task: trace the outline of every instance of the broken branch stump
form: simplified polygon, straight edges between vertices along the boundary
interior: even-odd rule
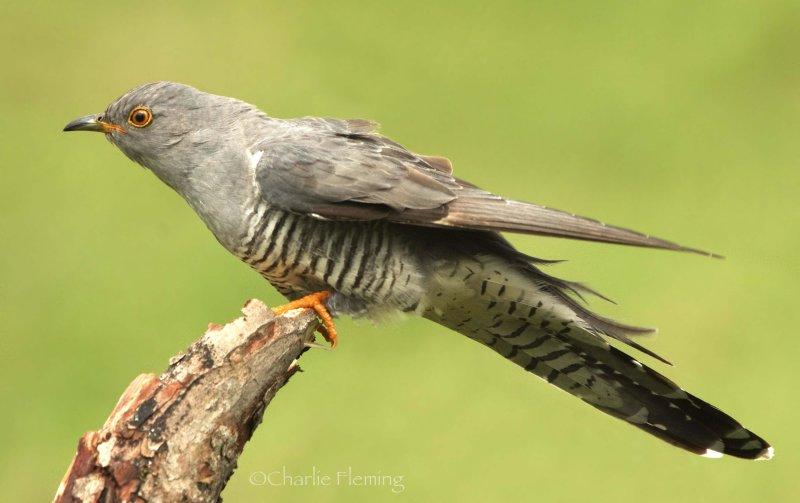
[[[128,386],[101,429],[85,433],[79,441],[77,451],[57,491],[55,502],[126,502],[217,501],[233,471],[244,446],[260,422],[265,409],[276,393],[298,369],[297,360],[314,337],[317,319],[311,310],[296,310],[276,317],[268,307],[258,300],[249,300],[242,310],[243,316],[223,326],[210,325],[206,333],[183,353],[172,357],[168,369],[161,375],[141,374]]]

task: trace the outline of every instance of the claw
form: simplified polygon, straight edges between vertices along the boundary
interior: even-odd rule
[[[330,344],[332,349],[336,347],[338,342],[337,334],[332,317],[328,311],[324,303],[331,294],[327,291],[320,291],[308,295],[273,309],[274,314],[279,315],[291,310],[303,308],[308,309],[313,309],[322,323],[317,329]]]

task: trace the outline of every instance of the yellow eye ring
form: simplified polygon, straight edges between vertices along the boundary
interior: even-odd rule
[[[152,112],[148,107],[144,106],[138,106],[131,110],[128,119],[128,123],[135,127],[139,128],[143,128],[147,126],[152,122],[153,116]]]

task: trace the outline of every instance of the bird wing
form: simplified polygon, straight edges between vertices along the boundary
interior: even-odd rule
[[[382,218],[408,210],[433,210],[453,201],[460,186],[451,176],[419,156],[382,136],[363,131],[362,121],[318,120],[318,124],[311,123],[312,119],[304,119],[311,127],[301,124],[269,138],[256,147],[261,154],[256,170],[256,180],[265,198],[270,202],[286,209],[332,219],[344,218],[362,220]]]
[[[256,180],[266,200],[285,209],[327,219],[385,220],[419,226],[513,232],[691,252],[707,255],[713,254],[634,231],[547,207],[503,198],[454,177],[450,163],[446,158],[416,154],[374,131],[374,124],[367,121],[307,118],[299,120],[255,146],[261,156],[256,169]]]

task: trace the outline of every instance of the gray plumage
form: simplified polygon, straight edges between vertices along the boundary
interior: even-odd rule
[[[265,277],[283,294],[292,300],[317,291],[329,291],[328,307],[334,313],[376,317],[391,311],[415,313],[457,331],[489,347],[520,366],[599,409],[686,450],[705,455],[726,454],[759,460],[773,456],[770,445],[719,410],[680,389],[677,385],[608,343],[608,335],[666,362],[630,338],[651,330],[618,323],[588,311],[575,297],[596,293],[583,285],[549,276],[538,268],[547,262],[520,253],[499,234],[500,230],[707,254],[699,250],[556,210],[499,197],[454,177],[449,160],[416,154],[377,133],[375,124],[368,121],[309,118],[284,120],[269,117],[255,107],[235,99],[204,93],[183,84],[156,82],[136,88],[112,103],[103,115],[83,117],[64,129],[101,131],[130,158],[146,167],[188,201],[223,246]]]

